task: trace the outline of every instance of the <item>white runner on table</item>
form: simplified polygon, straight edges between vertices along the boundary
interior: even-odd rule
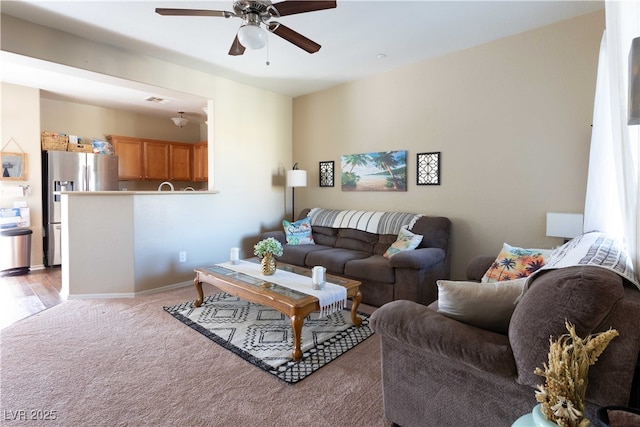
[[[347,298],[347,292],[345,287],[327,282],[323,290],[315,290],[311,288],[312,278],[279,269],[277,269],[275,274],[267,276],[261,274],[261,265],[258,263],[240,260],[237,265],[227,262],[216,264],[219,266],[273,283],[316,297],[319,301],[320,309],[320,317],[326,316],[344,309]]]

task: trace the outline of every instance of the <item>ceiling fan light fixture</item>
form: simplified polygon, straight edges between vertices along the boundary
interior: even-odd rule
[[[188,122],[188,120],[183,117],[184,113],[185,112],[180,111],[179,113],[178,111],[178,117],[175,117],[171,118],[171,119],[175,125],[181,128],[187,124]]]
[[[249,22],[240,27],[237,34],[238,40],[244,47],[251,49],[261,49],[266,45],[267,41],[267,36],[266,31],[257,24]]]

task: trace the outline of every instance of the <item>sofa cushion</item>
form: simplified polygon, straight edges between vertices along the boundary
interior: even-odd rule
[[[344,274],[344,269],[347,262],[353,260],[366,258],[372,255],[370,253],[357,251],[341,248],[330,248],[325,250],[309,252],[304,263],[309,267],[318,266],[324,266],[330,272],[338,274]]]
[[[315,243],[321,245],[334,247],[337,240],[337,234],[338,230],[334,228],[329,227],[317,226],[313,226],[312,229],[313,236]]]
[[[294,222],[290,222],[286,220],[282,221],[283,228],[285,233],[287,244],[292,245],[302,245],[315,244],[312,233],[311,223],[309,218],[305,218]]]
[[[333,248],[330,246],[326,246],[317,244],[311,245],[290,245],[286,244],[288,245],[283,245],[283,255],[277,258],[277,261],[300,266],[306,266],[305,261],[309,253],[317,251],[321,251],[331,249]]]
[[[333,236],[337,236],[338,232],[338,229],[330,227],[318,226],[312,226],[312,232],[316,235],[321,234],[319,235]]]
[[[466,282],[458,281],[438,280],[438,311],[444,315],[468,324],[503,334],[507,333],[510,319],[515,308],[517,299],[521,296],[527,278],[523,278],[510,281],[504,281],[492,283]]]
[[[314,232],[314,240],[316,244],[333,247],[335,247],[335,246],[337,240],[337,236],[330,236],[322,234],[315,234]]]
[[[540,268],[545,265],[545,260],[551,254],[552,250],[534,249],[528,249],[517,247],[504,243],[502,249],[492,265],[486,272],[481,281],[486,283],[504,280],[513,280],[518,278],[527,277]]]
[[[423,239],[422,235],[415,234],[409,231],[403,227],[400,231],[398,235],[397,239],[387,250],[383,255],[386,258],[390,258],[400,252],[415,249]]]
[[[386,258],[380,255],[372,255],[366,258],[348,261],[345,266],[344,273],[348,276],[376,282],[389,283],[395,283],[395,269],[389,265]]]
[[[362,240],[345,237],[338,237],[338,238],[335,244],[335,248],[340,248],[364,252],[371,254],[373,254],[374,244],[363,241]]]
[[[541,382],[541,377],[533,373],[536,367],[542,367],[548,358],[550,336],[556,338],[566,333],[565,320],[576,326],[576,333],[582,337],[597,332],[597,328],[609,314],[616,303],[623,298],[624,290],[622,278],[615,273],[603,268],[592,266],[578,266],[540,272],[531,279],[524,294],[515,309],[509,327],[508,334],[518,369],[517,382],[534,387]],[[611,325],[602,325],[604,331]]]
[[[343,228],[339,229],[337,234],[339,238],[346,238],[358,240],[371,244],[375,244],[379,239],[379,235],[377,234],[354,229]]]
[[[375,243],[378,241],[378,235],[376,234],[354,229],[342,228],[344,229],[339,229],[337,234],[338,238],[335,244],[335,248],[342,248],[365,252],[369,254],[373,253]]]

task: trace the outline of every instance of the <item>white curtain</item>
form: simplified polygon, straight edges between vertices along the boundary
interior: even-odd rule
[[[638,152],[640,141],[640,126],[627,126],[628,114],[629,55],[632,40],[640,35],[640,1],[605,1],[606,27],[601,44],[596,87],[592,136],[584,217],[584,231],[598,230],[612,235],[624,242],[631,257],[636,273],[640,264],[640,221],[638,217],[640,213],[640,169],[638,161]]]

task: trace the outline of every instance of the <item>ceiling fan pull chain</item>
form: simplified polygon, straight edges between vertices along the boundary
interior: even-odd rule
[[[267,57],[266,64],[268,66],[270,65],[269,56],[269,38],[267,34],[266,43],[266,53]]]

